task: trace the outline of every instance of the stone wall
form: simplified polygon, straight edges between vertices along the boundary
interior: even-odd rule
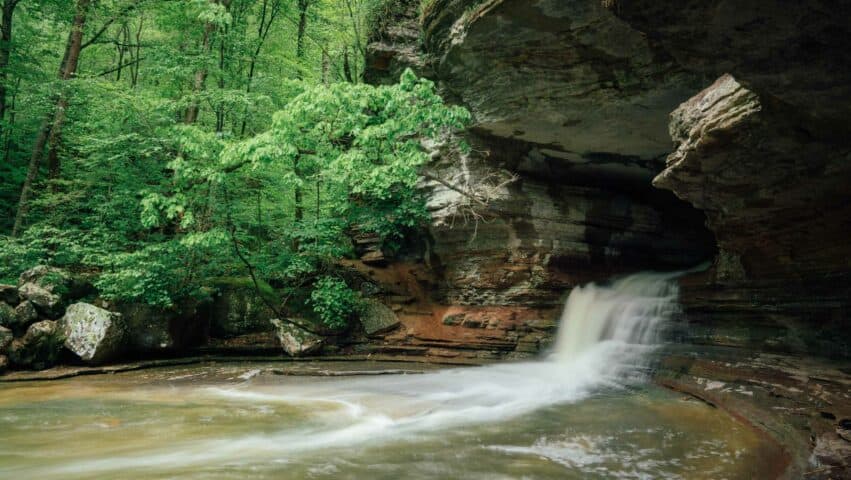
[[[475,147],[473,155],[438,154],[433,169],[445,180],[468,187],[494,175],[516,174],[519,180],[503,189],[477,221],[470,221],[470,201],[437,182],[424,182],[434,219],[425,257],[436,278],[432,299],[442,305],[498,305],[504,308],[556,308],[565,292],[574,285],[644,268],[675,269],[714,259],[710,272],[685,278],[682,288],[687,317],[676,333],[683,341],[848,357],[848,344],[840,334],[848,325],[849,271],[849,159],[847,110],[851,69],[843,52],[851,45],[848,24],[838,20],[850,2],[787,5],[764,0],[742,7],[736,2],[672,2],[573,0],[437,0],[419,17],[412,2],[401,2],[392,23],[370,47],[370,80],[387,82],[407,64],[437,81],[447,99],[469,107],[476,122],[467,137]],[[411,33],[419,22],[419,39]]]

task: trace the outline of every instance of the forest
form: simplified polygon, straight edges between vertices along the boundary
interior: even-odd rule
[[[851,479],[851,49],[851,0],[210,0],[0,0],[0,478],[49,480],[150,479],[553,479]]]
[[[0,52],[0,213],[0,283],[15,283],[22,271],[44,263],[84,276],[103,300],[169,307],[184,300],[208,296],[211,283],[247,278],[259,292],[279,292],[263,297],[283,317],[294,312],[330,327],[343,327],[360,306],[360,294],[350,286],[338,262],[353,255],[351,236],[358,234],[378,237],[383,249],[394,251],[428,219],[423,198],[415,191],[419,169],[429,158],[424,141],[446,141],[452,131],[466,127],[471,117],[464,108],[445,105],[431,82],[406,71],[397,84],[377,87],[363,84],[365,45],[387,13],[387,1],[378,0],[3,0]]]

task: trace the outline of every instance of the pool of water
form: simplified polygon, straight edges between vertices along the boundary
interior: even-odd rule
[[[362,362],[325,364],[203,364],[51,381],[0,384],[0,478],[33,479],[245,479],[460,479],[763,479],[774,467],[778,453],[752,430],[706,404],[657,387],[551,381],[558,370],[533,363],[432,371],[407,371],[412,365]],[[312,372],[326,373],[353,372],[360,376],[292,376]],[[378,372],[406,372],[368,376]]]

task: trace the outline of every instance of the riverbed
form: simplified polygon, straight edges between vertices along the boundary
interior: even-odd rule
[[[550,380],[558,364],[531,362],[472,368],[440,369],[429,365],[383,362],[299,362],[291,363],[208,363],[45,381],[0,384],[0,478],[78,479],[101,478],[144,479],[267,479],[402,479],[595,479],[599,478],[672,479],[759,479],[776,470],[778,451],[755,431],[703,402],[646,383],[629,385]]]

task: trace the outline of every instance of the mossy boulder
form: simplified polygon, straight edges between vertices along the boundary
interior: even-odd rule
[[[0,302],[4,302],[12,306],[17,305],[19,298],[18,291],[17,287],[12,285],[0,284]]]
[[[0,354],[4,354],[14,339],[12,331],[9,329],[4,327],[0,327]]]
[[[62,329],[56,321],[44,320],[33,324],[28,328],[24,336],[13,341],[8,355],[12,364],[26,368],[30,368],[38,370],[48,368],[56,364],[60,357],[65,339]]]
[[[62,315],[65,304],[74,286],[73,278],[63,270],[52,267],[40,265],[22,273],[19,279],[18,293],[23,298],[32,302],[40,313],[50,318],[57,318]]]
[[[70,305],[60,321],[65,338],[65,347],[85,362],[93,364],[102,363],[118,356],[125,347],[126,327],[122,318],[121,314],[108,311],[90,304],[80,302]]]
[[[19,327],[24,328],[34,322],[38,319],[38,314],[34,304],[30,300],[25,300],[15,307],[15,313],[16,323]]]
[[[12,328],[17,322],[14,308],[4,302],[0,302],[0,327]]]
[[[251,333],[272,331],[270,320],[276,316],[274,312],[268,305],[278,303],[277,295],[273,288],[264,282],[259,283],[259,291],[250,278],[220,278],[213,283],[217,293],[213,299],[210,320],[210,333],[213,338],[230,338]]]

